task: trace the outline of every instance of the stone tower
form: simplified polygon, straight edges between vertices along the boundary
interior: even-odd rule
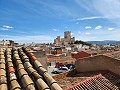
[[[65,38],[68,42],[71,38],[71,32],[70,31],[66,31],[65,33],[64,31],[64,40]]]

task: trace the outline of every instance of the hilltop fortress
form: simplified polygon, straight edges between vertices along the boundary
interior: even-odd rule
[[[59,45],[66,45],[71,44],[75,42],[75,37],[71,37],[71,32],[70,31],[66,31],[65,33],[64,31],[64,38],[62,38],[59,36],[58,35],[56,39],[54,39],[54,44]]]

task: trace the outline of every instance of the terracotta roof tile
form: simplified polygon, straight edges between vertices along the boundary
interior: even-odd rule
[[[81,82],[77,84],[66,89],[64,90],[119,90],[118,87],[117,87],[113,84],[107,79],[100,74],[101,75],[96,75]]]
[[[13,48],[12,49],[8,48],[5,50],[4,51],[1,47],[0,50],[0,90],[31,90],[62,90],[62,89],[52,77],[48,74],[46,69],[43,68],[41,64],[34,55],[33,53],[29,53],[26,48],[19,48],[21,49]]]

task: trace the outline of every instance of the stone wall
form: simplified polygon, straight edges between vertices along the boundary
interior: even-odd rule
[[[75,64],[76,68],[76,71],[79,72],[96,71],[99,70],[108,70],[119,75],[120,75],[120,60],[112,58],[112,57],[104,55],[98,55],[96,56],[88,57],[86,58],[78,59]]]
[[[55,80],[67,77],[71,77],[76,74],[76,70],[74,70],[76,69],[72,70],[68,72],[63,73],[53,76],[52,76]]]
[[[32,53],[37,57],[38,62],[39,60],[40,62],[46,70],[47,68],[47,58],[45,54],[45,51],[37,51]]]

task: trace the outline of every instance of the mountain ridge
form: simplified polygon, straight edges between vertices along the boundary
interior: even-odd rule
[[[120,44],[120,41],[112,40],[104,40],[102,41],[86,41],[87,43],[94,44]]]

